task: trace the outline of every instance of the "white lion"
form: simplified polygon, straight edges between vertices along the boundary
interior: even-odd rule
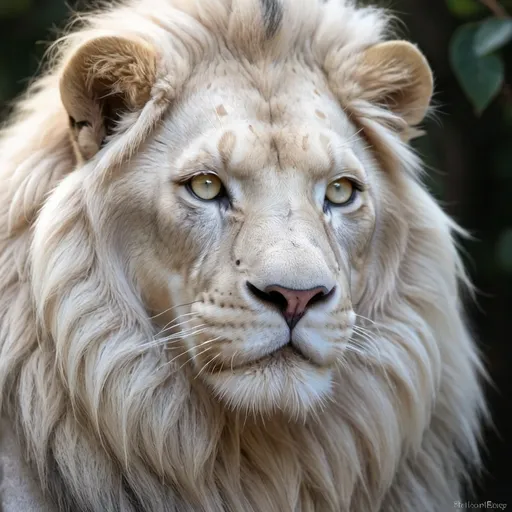
[[[57,43],[51,66],[33,86],[0,136],[0,386],[3,416],[15,432],[42,496],[58,510],[84,511],[447,512],[461,498],[479,468],[479,437],[487,414],[482,390],[483,366],[464,317],[460,296],[468,284],[453,236],[463,233],[429,195],[421,180],[421,162],[408,145],[429,110],[433,88],[432,72],[421,52],[409,42],[393,39],[389,13],[343,0],[134,0],[90,14],[71,26],[70,34]]]

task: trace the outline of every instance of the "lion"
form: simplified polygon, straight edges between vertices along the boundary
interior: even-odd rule
[[[424,185],[423,163],[411,144],[433,110],[434,76],[421,49],[396,35],[393,15],[387,10],[340,0],[129,0],[79,16],[52,48],[47,66],[20,100],[0,136],[0,390],[2,415],[19,446],[19,459],[50,510],[75,511],[444,512],[466,496],[482,468],[481,437],[488,416],[484,387],[487,371],[463,308],[472,288],[457,243],[466,233],[440,206]]]

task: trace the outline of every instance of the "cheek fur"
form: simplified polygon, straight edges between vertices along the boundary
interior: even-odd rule
[[[199,262],[204,263],[206,258],[216,253],[219,249],[219,241],[221,237],[222,225],[219,214],[214,205],[207,205],[203,208],[188,204],[184,201],[175,199],[172,205],[163,209],[157,214],[156,225],[156,236],[162,253],[172,262],[173,268],[177,270],[177,266],[191,268]]]
[[[357,262],[364,258],[368,251],[368,247],[373,235],[375,228],[375,218],[372,209],[366,206],[363,206],[364,211],[358,212],[356,217],[354,214],[347,216],[340,213],[333,217],[332,222],[332,228],[335,235],[336,241],[348,257],[352,265],[357,264]]]

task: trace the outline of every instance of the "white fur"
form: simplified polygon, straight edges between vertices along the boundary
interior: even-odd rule
[[[357,8],[349,1],[284,0],[283,22],[276,37],[266,41],[257,0],[138,0],[97,13],[56,46],[55,64],[24,99],[1,137],[0,158],[0,252],[0,385],[3,411],[14,421],[42,487],[65,510],[223,511],[444,511],[463,495],[464,486],[479,467],[479,437],[485,407],[480,381],[484,369],[463,313],[461,287],[468,283],[454,237],[463,232],[448,218],[421,183],[421,163],[394,128],[404,124],[398,115],[359,97],[358,86],[348,80],[333,88],[333,79],[355,76],[360,53],[389,34],[388,13],[372,8]],[[58,96],[57,81],[69,56],[81,43],[101,34],[126,35],[135,32],[158,50],[158,71],[149,102],[139,111],[124,116],[106,147],[77,169],[69,137],[67,117]],[[263,287],[277,280],[289,287],[337,286],[335,295],[306,314],[297,327],[295,343],[307,358],[281,351],[255,362],[286,343],[289,332],[279,312],[247,293],[246,280]],[[217,171],[237,199],[234,209],[202,203],[172,181],[195,165],[209,165]],[[322,187],[343,173],[355,174],[369,185],[353,207],[322,213]]]

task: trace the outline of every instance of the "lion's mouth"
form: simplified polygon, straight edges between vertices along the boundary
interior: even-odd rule
[[[224,369],[224,371],[237,371],[247,369],[249,369],[274,362],[284,362],[288,361],[290,362],[299,360],[315,366],[319,365],[313,361],[308,357],[295,345],[291,339],[290,339],[288,343],[267,354],[258,358]]]
[[[287,344],[282,346],[266,355],[262,357],[257,359],[256,361],[252,361],[252,364],[268,359],[271,359],[279,357],[283,355],[293,354],[303,359],[308,360],[308,358],[295,346],[290,339]]]

